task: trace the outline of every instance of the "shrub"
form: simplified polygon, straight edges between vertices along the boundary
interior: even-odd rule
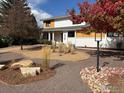
[[[50,59],[51,48],[46,45],[47,46],[43,47],[42,51],[43,59],[43,65],[42,63],[43,70],[49,69]]]
[[[11,45],[12,45],[13,39],[10,37],[4,37],[0,36],[0,48],[7,47]]]
[[[64,52],[65,54],[68,53],[68,48],[66,44],[64,44]]]
[[[122,44],[124,43],[121,42],[117,42],[116,47],[118,48],[116,49],[121,49],[122,48]]]
[[[42,44],[52,45],[52,41],[49,41],[45,39],[40,42]]]
[[[70,43],[66,44],[65,44],[61,42],[58,44],[58,52],[61,53],[66,53],[64,54],[68,53],[72,53],[73,54],[75,49],[74,45]]]
[[[71,51],[72,44],[73,43],[69,42],[67,44],[68,49],[68,53],[72,52]]]
[[[73,44],[71,47],[71,53],[73,54],[75,50],[75,46]]]
[[[64,43],[60,42],[58,45],[58,49],[59,53],[63,53],[64,51]]]
[[[56,42],[52,42],[52,52],[56,52]]]
[[[74,53],[75,48],[73,44],[70,42],[68,42],[67,45],[66,49],[67,47],[66,52],[67,53]]]
[[[40,43],[36,40],[38,39],[30,38],[25,39],[27,38],[23,39],[23,44],[26,45],[30,45],[37,44]],[[16,45],[20,45],[20,38],[16,37],[14,38],[13,39],[13,43],[11,44]]]

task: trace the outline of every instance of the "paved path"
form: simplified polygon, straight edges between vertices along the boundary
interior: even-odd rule
[[[26,57],[23,56],[23,55],[15,53],[9,52],[5,52],[7,53],[1,53],[0,56],[0,64],[4,63],[2,64],[9,62],[13,60],[20,60]]]
[[[80,77],[79,73],[81,69],[87,67],[91,66],[95,66],[96,64],[96,58],[93,54],[93,56],[87,60],[82,61],[78,62],[65,62],[55,61],[51,62],[51,66],[55,66],[56,72],[57,72],[55,76],[50,78],[50,79],[39,81],[32,83],[24,85],[15,86],[5,85],[0,83],[0,93],[92,93],[88,87],[87,88],[87,84],[83,83]],[[118,58],[112,57],[105,57],[100,59],[101,64],[103,64],[103,62],[107,62],[110,64],[107,66],[114,66],[124,67],[124,60],[119,60]],[[39,62],[37,58],[37,60],[35,59],[36,62]]]

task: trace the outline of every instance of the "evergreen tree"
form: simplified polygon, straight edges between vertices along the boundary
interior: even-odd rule
[[[7,0],[5,1],[6,0],[2,1],[1,6],[2,4],[0,11],[1,9],[2,18],[3,22],[1,22],[2,30],[3,31],[7,33],[9,35],[13,37],[18,37],[20,40],[21,50],[23,50],[23,39],[28,38],[29,38],[33,35],[31,34],[38,33],[36,32],[37,28],[37,24],[35,18],[31,13],[31,9],[29,8],[27,4],[27,0]]]

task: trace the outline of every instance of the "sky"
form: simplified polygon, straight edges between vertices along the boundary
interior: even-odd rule
[[[79,8],[78,8],[77,4],[82,2],[84,0],[28,0],[29,7],[31,7],[32,12],[36,18],[36,19],[38,23],[38,25],[40,25],[43,23],[39,21],[41,20],[39,19],[43,19],[57,16],[63,16],[67,15],[67,10],[70,9],[74,8],[77,12],[79,12]],[[95,0],[89,0],[89,2],[95,2]]]

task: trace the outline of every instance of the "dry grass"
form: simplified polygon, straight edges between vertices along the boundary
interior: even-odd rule
[[[42,66],[44,69],[48,69],[49,67],[50,62],[50,58],[51,48],[47,46],[46,45],[43,49],[42,47],[42,56],[43,62]]]
[[[76,62],[82,60],[83,60],[87,59],[91,56],[84,52],[75,51],[75,53],[71,54],[72,53],[63,54],[60,56],[59,57],[58,53],[52,53],[51,58],[52,60],[56,60],[67,61],[72,61]]]
[[[90,55],[84,52],[77,51],[75,50],[76,51],[72,54],[73,53],[62,54],[60,57],[59,53],[55,52],[56,53],[51,53],[50,60],[56,60],[67,61],[71,61],[76,62],[82,60],[88,59],[90,56]],[[43,54],[42,56],[43,50],[42,49],[34,50],[25,50],[21,51],[20,48],[21,47],[11,47],[9,48],[5,48],[2,50],[0,52],[2,51],[3,52],[15,52],[23,55],[30,58],[43,58]]]

